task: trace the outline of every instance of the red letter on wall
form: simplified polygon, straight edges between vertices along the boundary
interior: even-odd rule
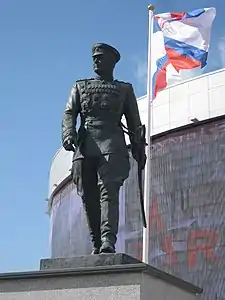
[[[162,236],[161,236],[160,240],[162,249],[167,255],[168,260],[167,261],[168,264],[171,265],[175,264],[177,261],[176,253],[174,253],[173,243],[172,236],[167,236],[167,231],[166,227],[164,223],[163,218],[159,211],[158,202],[154,200],[151,207],[150,206],[149,215],[149,230],[153,231],[153,225],[155,225],[154,231],[158,234],[163,233],[164,230],[166,234],[166,235]]]
[[[189,268],[193,267],[194,266],[196,262],[197,254],[200,252],[202,252],[206,259],[214,261],[216,257],[214,251],[216,245],[218,240],[218,234],[216,234],[213,230],[207,229],[200,230],[202,229],[199,230],[194,230],[190,232],[188,239],[188,260]]]

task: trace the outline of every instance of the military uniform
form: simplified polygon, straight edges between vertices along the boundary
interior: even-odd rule
[[[136,133],[135,140],[133,135],[129,136],[134,146],[138,139],[138,128],[140,128],[141,124],[136,98],[131,84],[116,80],[106,81],[99,77],[88,79],[78,80],[72,88],[64,113],[62,124],[62,141],[72,137],[77,143],[73,158],[73,179],[82,198],[87,217],[88,224],[94,248],[98,250],[104,242],[108,243],[114,247],[118,230],[119,212],[119,190],[125,180],[129,175],[130,169],[128,151],[125,141],[124,133],[121,124],[121,119],[124,114],[125,116],[128,128],[132,133]],[[78,115],[80,115],[81,124],[77,134],[75,129]]]

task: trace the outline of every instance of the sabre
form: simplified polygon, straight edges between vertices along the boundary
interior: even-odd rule
[[[144,206],[144,199],[142,183],[142,174],[145,164],[145,162],[141,164],[140,160],[138,163],[138,180],[140,195],[140,200],[141,212],[143,223],[143,227],[146,228],[147,228],[147,224],[145,211]],[[145,135],[146,135],[146,129],[145,125],[142,125],[141,130],[141,144],[147,146]]]
[[[138,183],[140,195],[140,200],[141,214],[144,228],[147,228],[147,224],[145,211],[144,206],[144,199],[142,183],[142,173],[145,166],[145,162],[139,160],[137,161],[138,167]],[[141,145],[147,146],[146,139],[146,129],[145,125],[142,125],[141,128]],[[130,131],[121,121],[121,125],[123,129],[123,130],[126,134],[135,136],[135,133]]]

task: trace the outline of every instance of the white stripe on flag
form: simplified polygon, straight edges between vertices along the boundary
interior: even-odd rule
[[[208,8],[201,15],[197,17],[187,18],[183,20],[168,22],[165,20],[169,20],[166,13],[165,19],[161,14],[162,19],[167,22],[163,22],[163,26],[162,30],[165,37],[177,40],[206,51],[209,49],[210,36],[212,23],[215,17],[216,13],[215,8]]]

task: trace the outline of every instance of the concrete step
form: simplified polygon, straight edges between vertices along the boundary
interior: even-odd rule
[[[191,284],[148,265],[144,264],[129,256],[122,254],[103,254],[101,255],[66,259],[42,260],[40,271],[0,274],[0,300],[107,300],[198,300],[203,290]]]

